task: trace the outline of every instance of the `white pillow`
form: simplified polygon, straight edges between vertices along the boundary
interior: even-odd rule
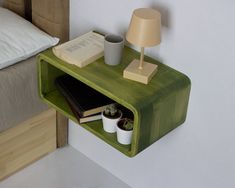
[[[52,37],[47,34],[39,29],[29,22],[22,18],[16,14],[4,8],[0,8],[0,69],[16,63],[23,60],[28,58],[48,48],[55,45],[59,42],[59,38]]]

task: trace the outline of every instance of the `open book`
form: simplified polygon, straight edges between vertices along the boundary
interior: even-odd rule
[[[54,54],[59,58],[67,62],[68,63],[76,65],[79,67],[83,67],[103,56],[104,52],[104,36],[97,33],[91,31],[79,37],[65,43],[57,46],[52,49]]]

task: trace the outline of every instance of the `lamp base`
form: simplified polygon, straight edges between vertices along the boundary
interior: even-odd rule
[[[145,62],[143,64],[143,68],[141,69],[139,69],[139,60],[136,59],[132,61],[124,71],[123,73],[123,77],[128,79],[132,80],[146,84],[148,84],[148,83],[157,71],[157,67],[159,67],[155,64],[153,64]]]

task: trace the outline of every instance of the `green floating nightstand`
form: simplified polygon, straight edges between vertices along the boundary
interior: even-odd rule
[[[55,86],[54,82],[57,77],[64,74],[68,74],[72,76],[119,103],[131,111],[134,117],[134,129],[133,133],[132,144],[127,146],[118,143],[115,134],[110,134],[103,131],[102,122],[98,121],[91,122],[80,125],[112,146],[128,156],[132,157],[184,122],[186,118],[187,109],[189,98],[191,84],[189,78],[183,74],[146,56],[144,60],[158,65],[158,71],[148,85],[129,80],[123,78],[122,72],[132,60],[139,57],[139,53],[128,47],[125,47],[122,63],[116,66],[109,66],[104,63],[104,59],[101,58],[85,67],[81,68],[68,64],[57,58],[53,55],[52,50],[48,50],[42,53],[38,56],[39,90],[42,100],[70,119],[77,122],[75,117],[64,99]]]

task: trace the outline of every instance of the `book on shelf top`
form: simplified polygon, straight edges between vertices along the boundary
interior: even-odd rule
[[[107,105],[113,104],[116,102],[90,87],[78,80],[67,74],[56,78],[55,83],[57,87],[62,94],[70,104],[71,105],[73,106],[73,110],[74,110],[82,117],[90,116],[95,114],[100,113],[104,110]]]
[[[59,58],[70,64],[73,64],[81,68],[93,62],[104,55],[104,36],[95,32],[91,31],[87,33],[72,40],[52,48],[53,53]]]

